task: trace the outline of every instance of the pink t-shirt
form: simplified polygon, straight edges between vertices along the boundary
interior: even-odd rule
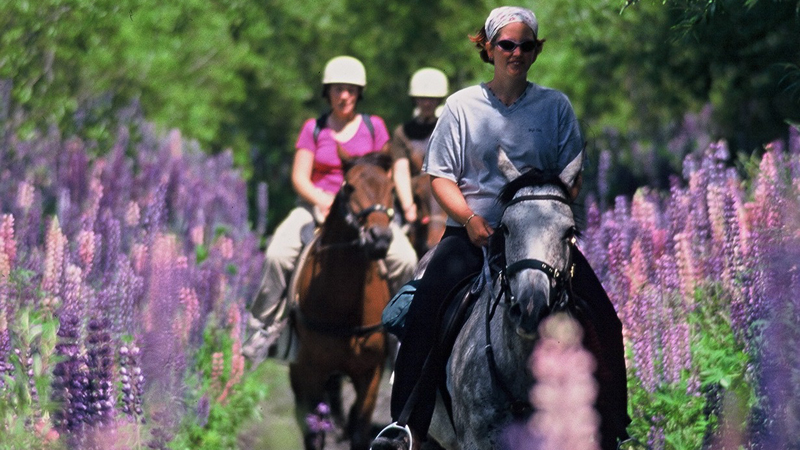
[[[313,184],[318,188],[331,193],[337,193],[344,179],[341,161],[337,153],[336,143],[329,128],[322,128],[315,144],[313,134],[317,119],[310,119],[305,122],[297,139],[296,149],[314,152],[314,161],[311,178]],[[355,134],[350,140],[340,143],[350,156],[360,156],[375,151],[379,151],[389,139],[388,131],[382,118],[371,114],[370,118],[374,131],[374,139],[363,120]]]

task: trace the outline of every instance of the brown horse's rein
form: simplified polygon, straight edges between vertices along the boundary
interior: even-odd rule
[[[331,336],[340,337],[364,337],[383,330],[383,323],[379,323],[372,325],[350,327],[334,324],[314,321],[303,315],[299,308],[295,308],[296,319],[303,323],[304,326],[313,331]]]

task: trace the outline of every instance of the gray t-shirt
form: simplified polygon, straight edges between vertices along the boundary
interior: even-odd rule
[[[549,172],[559,173],[582,152],[584,144],[576,117],[566,94],[530,83],[520,98],[510,107],[505,106],[483,83],[458,91],[448,98],[430,140],[422,170],[430,175],[449,179],[457,184],[473,212],[484,217],[493,227],[499,220],[502,212],[495,201],[500,189],[508,182],[498,167],[498,147],[502,147],[513,164],[521,171],[534,167]],[[449,217],[447,225],[460,225]]]

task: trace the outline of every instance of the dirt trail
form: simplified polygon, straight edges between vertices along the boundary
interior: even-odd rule
[[[288,367],[277,363],[273,360],[268,360],[264,364],[268,366],[266,371],[265,384],[269,385],[269,395],[266,401],[261,405],[263,420],[253,422],[246,425],[239,436],[239,448],[243,450],[303,450],[301,434],[294,417],[294,401],[292,392],[289,384]],[[391,387],[388,381],[390,374],[387,370],[382,378],[379,397],[373,419],[374,428],[379,430],[391,421],[390,410],[390,403]],[[327,435],[325,450],[349,450],[349,441],[338,441],[337,436],[341,434],[336,431]],[[345,381],[343,393],[345,406],[347,409],[353,400],[354,394],[349,383]]]

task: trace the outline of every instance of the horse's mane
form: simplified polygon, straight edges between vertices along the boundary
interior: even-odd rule
[[[559,187],[567,198],[569,198],[569,189],[556,173],[543,171],[537,168],[532,168],[513,180],[507,183],[501,190],[497,198],[497,202],[502,205],[508,204],[519,190],[526,187],[534,187],[546,185],[553,185]]]
[[[501,190],[497,198],[497,202],[501,205],[505,206],[512,200],[518,191],[526,187],[534,187],[548,185],[552,185],[560,188],[566,198],[570,199],[569,189],[557,174],[543,171],[537,168],[532,168],[513,180],[507,183]],[[577,236],[582,236],[580,230],[584,227],[576,217],[576,227],[575,232]],[[574,203],[570,203],[572,207],[579,206]]]
[[[355,166],[361,164],[370,164],[381,168],[386,171],[390,170],[393,162],[391,157],[388,153],[380,151],[382,152],[371,152],[366,154],[343,162],[343,170],[345,173]]]

